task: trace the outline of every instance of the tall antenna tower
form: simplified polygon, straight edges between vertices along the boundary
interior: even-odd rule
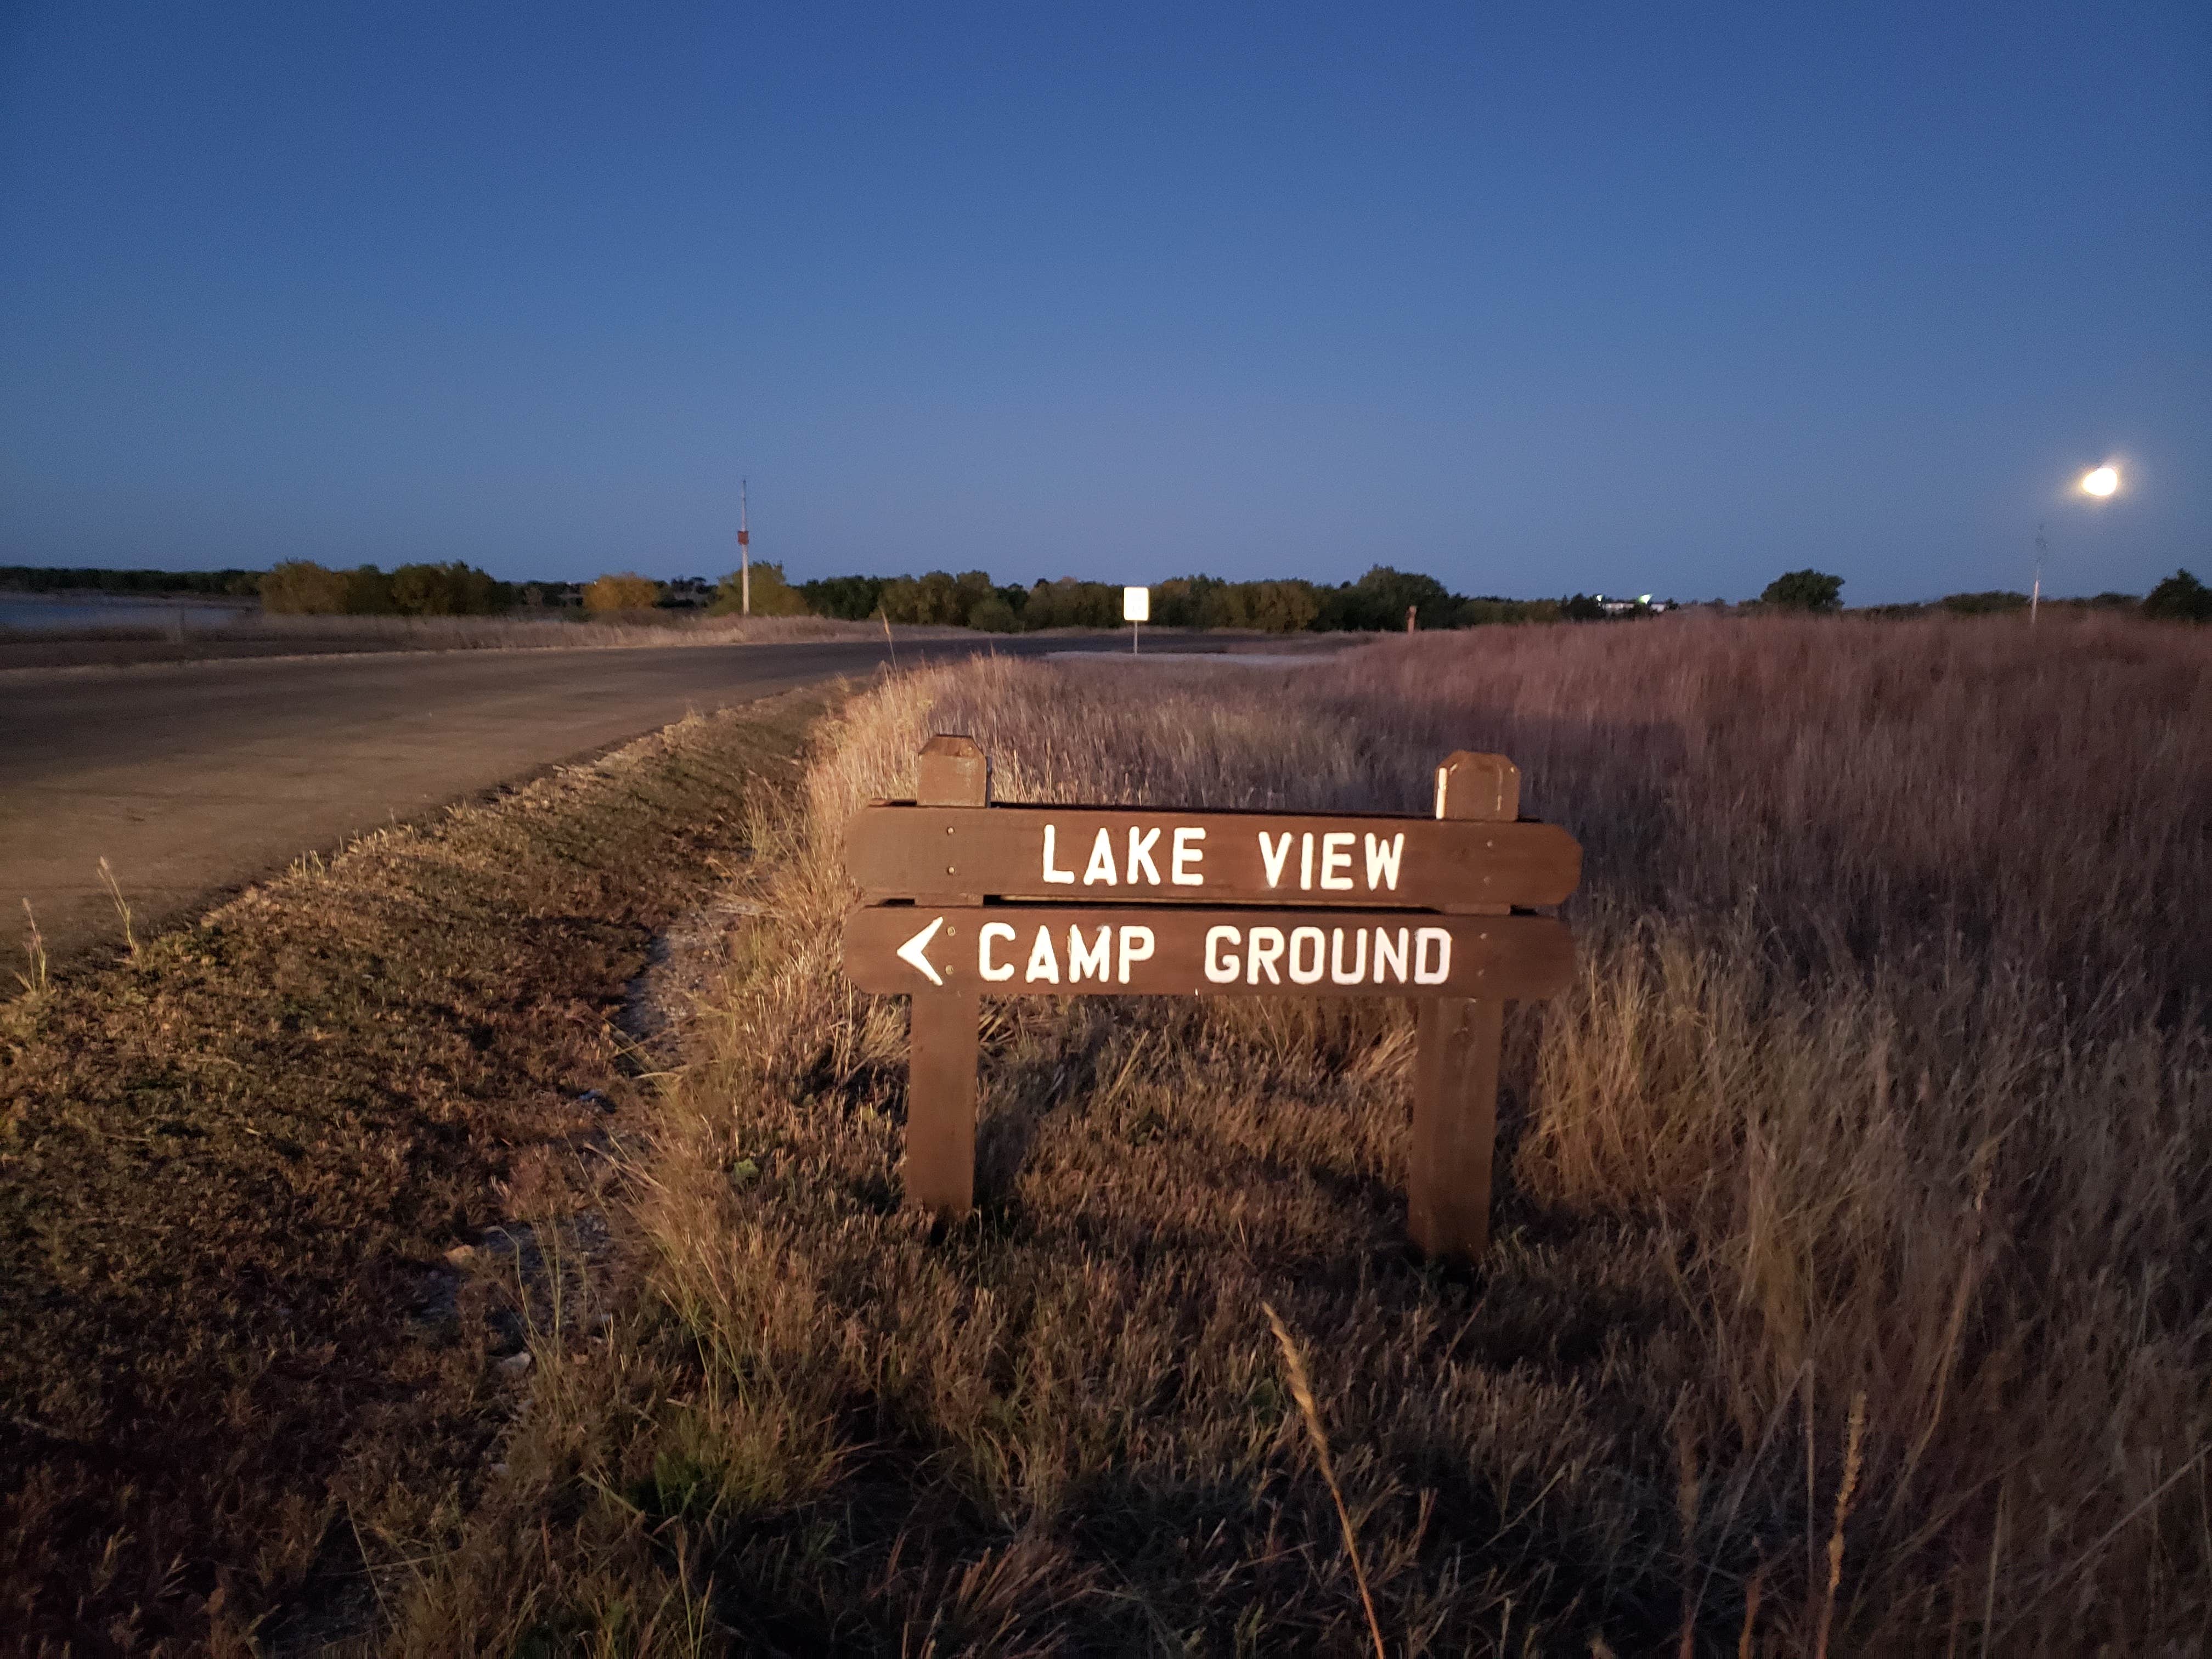
[[[741,615],[750,617],[750,580],[749,530],[747,521],[747,496],[750,481],[741,478],[741,503],[740,525],[737,537],[741,559]]]

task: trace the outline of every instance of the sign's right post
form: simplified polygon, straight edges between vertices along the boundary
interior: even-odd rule
[[[1496,999],[1432,998],[1419,1003],[1410,1167],[1407,1187],[1409,1232],[1416,1246],[1430,1258],[1478,1261],[1487,1246],[1504,1004]],[[1437,768],[1436,814],[1438,818],[1512,822],[1519,816],[1519,769],[1502,756],[1457,751]],[[1510,906],[1451,906],[1459,914],[1508,914]]]

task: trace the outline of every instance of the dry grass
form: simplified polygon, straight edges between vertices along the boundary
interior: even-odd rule
[[[548,1346],[531,1414],[461,1549],[423,1572],[392,1638],[395,1651],[1353,1652],[1371,1650],[1351,1537],[1389,1652],[2195,1653],[2212,1627],[2212,1164],[2204,985],[2212,952],[2212,638],[2138,623],[1684,623],[1483,632],[1381,644],[1316,670],[1140,681],[1121,665],[989,663],[900,680],[854,706],[805,782],[757,924],[738,933],[637,1181],[633,1237],[647,1292],[617,1333],[566,1357]],[[837,975],[836,827],[860,800],[906,792],[921,739],[949,729],[985,744],[1002,798],[1420,811],[1433,761],[1455,746],[1501,750],[1522,765],[1528,811],[1568,823],[1588,848],[1586,889],[1567,909],[1584,952],[1571,994],[1509,1018],[1498,1243],[1479,1277],[1424,1268],[1401,1245],[1411,1019],[1400,1005],[1028,1001],[988,1006],[979,1216],[939,1238],[897,1205],[904,1011],[848,990]],[[1344,1516],[1278,1370],[1265,1306],[1306,1354]]]
[[[592,1202],[608,1133],[623,1121],[584,1091],[628,1095],[611,1017],[658,931],[745,851],[739,801],[761,767],[783,769],[823,696],[809,691],[681,726],[428,826],[380,832],[230,902],[194,927],[136,941],[128,960],[50,981],[33,921],[20,995],[0,1006],[0,1653],[227,1653],[360,1623],[379,1569],[445,1543],[513,1409],[512,1371],[493,1363],[512,1335],[490,1322],[501,1261],[456,1275],[445,1254],[493,1223],[533,1222],[503,1259],[543,1258],[580,1224],[542,1224]]]

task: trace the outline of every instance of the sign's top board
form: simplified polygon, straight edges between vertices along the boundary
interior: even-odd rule
[[[1424,996],[1531,1000],[1551,996],[1566,987],[1574,961],[1571,936],[1557,920],[1534,915],[1412,915],[1405,912],[994,906],[949,907],[902,904],[863,908],[848,915],[844,940],[845,974],[865,991],[891,994],[963,991],[993,995],[1082,994]]]
[[[1575,889],[1580,877],[1580,845],[1555,824],[1346,814],[1316,815],[1047,806],[938,807],[895,804],[862,808],[848,823],[846,866],[866,895],[922,899],[972,895],[1042,901],[1285,904],[1450,910],[1558,904]]]

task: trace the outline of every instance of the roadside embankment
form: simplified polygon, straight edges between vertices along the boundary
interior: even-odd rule
[[[363,1565],[437,1547],[468,1504],[531,1364],[521,1338],[556,1316],[501,1293],[500,1279],[599,1248],[609,1157],[637,1091],[613,1018],[655,934],[749,856],[762,802],[787,784],[806,726],[836,693],[812,688],[683,723],[427,825],[373,833],[325,861],[313,859],[112,963],[48,981],[34,957],[0,1020],[0,1645],[100,1652],[237,1650],[241,1639],[303,1640],[302,1609],[356,1611],[370,1592]]]

